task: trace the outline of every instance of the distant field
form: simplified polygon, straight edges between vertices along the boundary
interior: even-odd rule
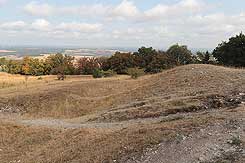
[[[50,48],[46,47],[34,48],[21,47],[17,48],[7,48],[6,46],[6,49],[0,49],[0,57],[3,57],[11,59],[20,59],[25,56],[30,56],[40,58],[44,57],[51,54],[61,53],[66,55],[77,56],[77,57],[84,56],[89,56],[87,57],[96,56],[109,56],[113,54],[117,51],[126,51],[135,50],[133,49],[123,49],[117,48],[119,49],[109,48],[98,49],[94,48]]]
[[[4,50],[0,50],[0,53],[15,53],[17,51]]]

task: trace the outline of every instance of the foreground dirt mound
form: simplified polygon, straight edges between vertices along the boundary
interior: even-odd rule
[[[244,163],[244,145],[245,137],[244,133],[245,119],[245,71],[241,69],[235,69],[209,65],[188,65],[178,67],[159,74],[146,76],[133,80],[128,77],[122,76],[106,79],[83,79],[78,77],[74,80],[67,80],[63,82],[51,82],[39,84],[31,84],[24,88],[18,88],[0,89],[0,162],[32,162],[56,162],[109,163],[113,162],[132,163],[136,162],[187,163],[215,163],[219,162]]]
[[[245,161],[245,144],[241,143],[244,141],[245,131],[244,118],[243,118],[235,113],[232,118],[227,118],[225,123],[219,123],[211,125],[196,132],[192,134],[186,135],[177,135],[176,141],[166,141],[159,144],[155,147],[147,150],[144,153],[141,157],[136,159],[134,158],[127,160],[127,163],[134,163],[138,162],[145,163],[197,163],[195,162],[204,163],[233,163],[237,162],[242,163]],[[231,119],[234,118],[235,120]]]

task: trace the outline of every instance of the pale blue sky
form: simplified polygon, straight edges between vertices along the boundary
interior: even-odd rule
[[[0,45],[32,45],[41,46],[45,45],[64,46],[99,47],[125,47],[152,46],[158,48],[165,48],[174,43],[186,44],[192,48],[214,48],[220,41],[240,32],[245,28],[245,0],[239,0],[234,1],[226,0],[45,0],[38,0],[34,1],[26,0],[0,0]]]

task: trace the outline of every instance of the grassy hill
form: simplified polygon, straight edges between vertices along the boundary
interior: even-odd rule
[[[85,76],[70,76],[64,81],[55,81],[55,76],[33,77],[26,79],[25,77],[5,74],[0,74],[0,138],[0,162],[75,162],[132,162],[136,161],[147,162],[146,155],[150,158],[156,158],[146,149],[151,149],[162,154],[158,161],[169,154],[168,163],[176,162],[173,157],[187,157],[183,160],[195,161],[205,153],[206,157],[201,162],[230,161],[242,163],[245,158],[239,150],[245,148],[241,142],[235,150],[228,150],[229,146],[223,145],[233,138],[229,133],[239,136],[239,140],[243,142],[245,138],[244,131],[245,122],[244,118],[245,86],[245,70],[208,65],[188,65],[179,67],[154,75],[148,75],[135,80],[131,79],[127,76],[120,76],[102,79],[95,79]],[[174,147],[178,149],[184,143],[193,142],[188,144],[194,150],[199,145],[192,143],[196,141],[194,134],[203,136],[204,144],[223,138],[219,145],[225,151],[210,150],[203,147],[198,156],[185,154],[184,149],[179,149],[183,154],[179,156],[175,153],[171,155],[164,150],[160,151],[156,146],[166,146],[171,151]],[[214,138],[207,133],[214,130],[221,132]],[[234,123],[239,129],[228,128]],[[219,152],[217,156],[211,155],[215,152]],[[205,134],[199,134],[203,129]],[[210,126],[217,127],[210,129]],[[169,147],[169,143],[174,146]]]

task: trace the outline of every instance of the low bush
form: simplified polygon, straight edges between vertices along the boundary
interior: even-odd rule
[[[144,75],[145,74],[144,69],[136,68],[129,68],[127,71],[128,75],[130,75],[132,79],[137,79],[139,77]]]
[[[92,74],[94,78],[101,78],[105,75],[104,74],[103,70],[96,69],[92,72],[94,73]]]
[[[236,146],[240,146],[242,143],[241,139],[239,139],[241,138],[237,136],[233,136],[230,141],[229,143],[232,145]]]
[[[42,80],[43,78],[42,77],[38,77],[37,80]]]
[[[107,71],[102,72],[104,73],[104,77],[112,77],[118,74],[116,72],[112,70],[109,70]]]
[[[58,74],[57,75],[57,79],[60,80],[64,80],[65,79],[65,75],[60,73]]]

